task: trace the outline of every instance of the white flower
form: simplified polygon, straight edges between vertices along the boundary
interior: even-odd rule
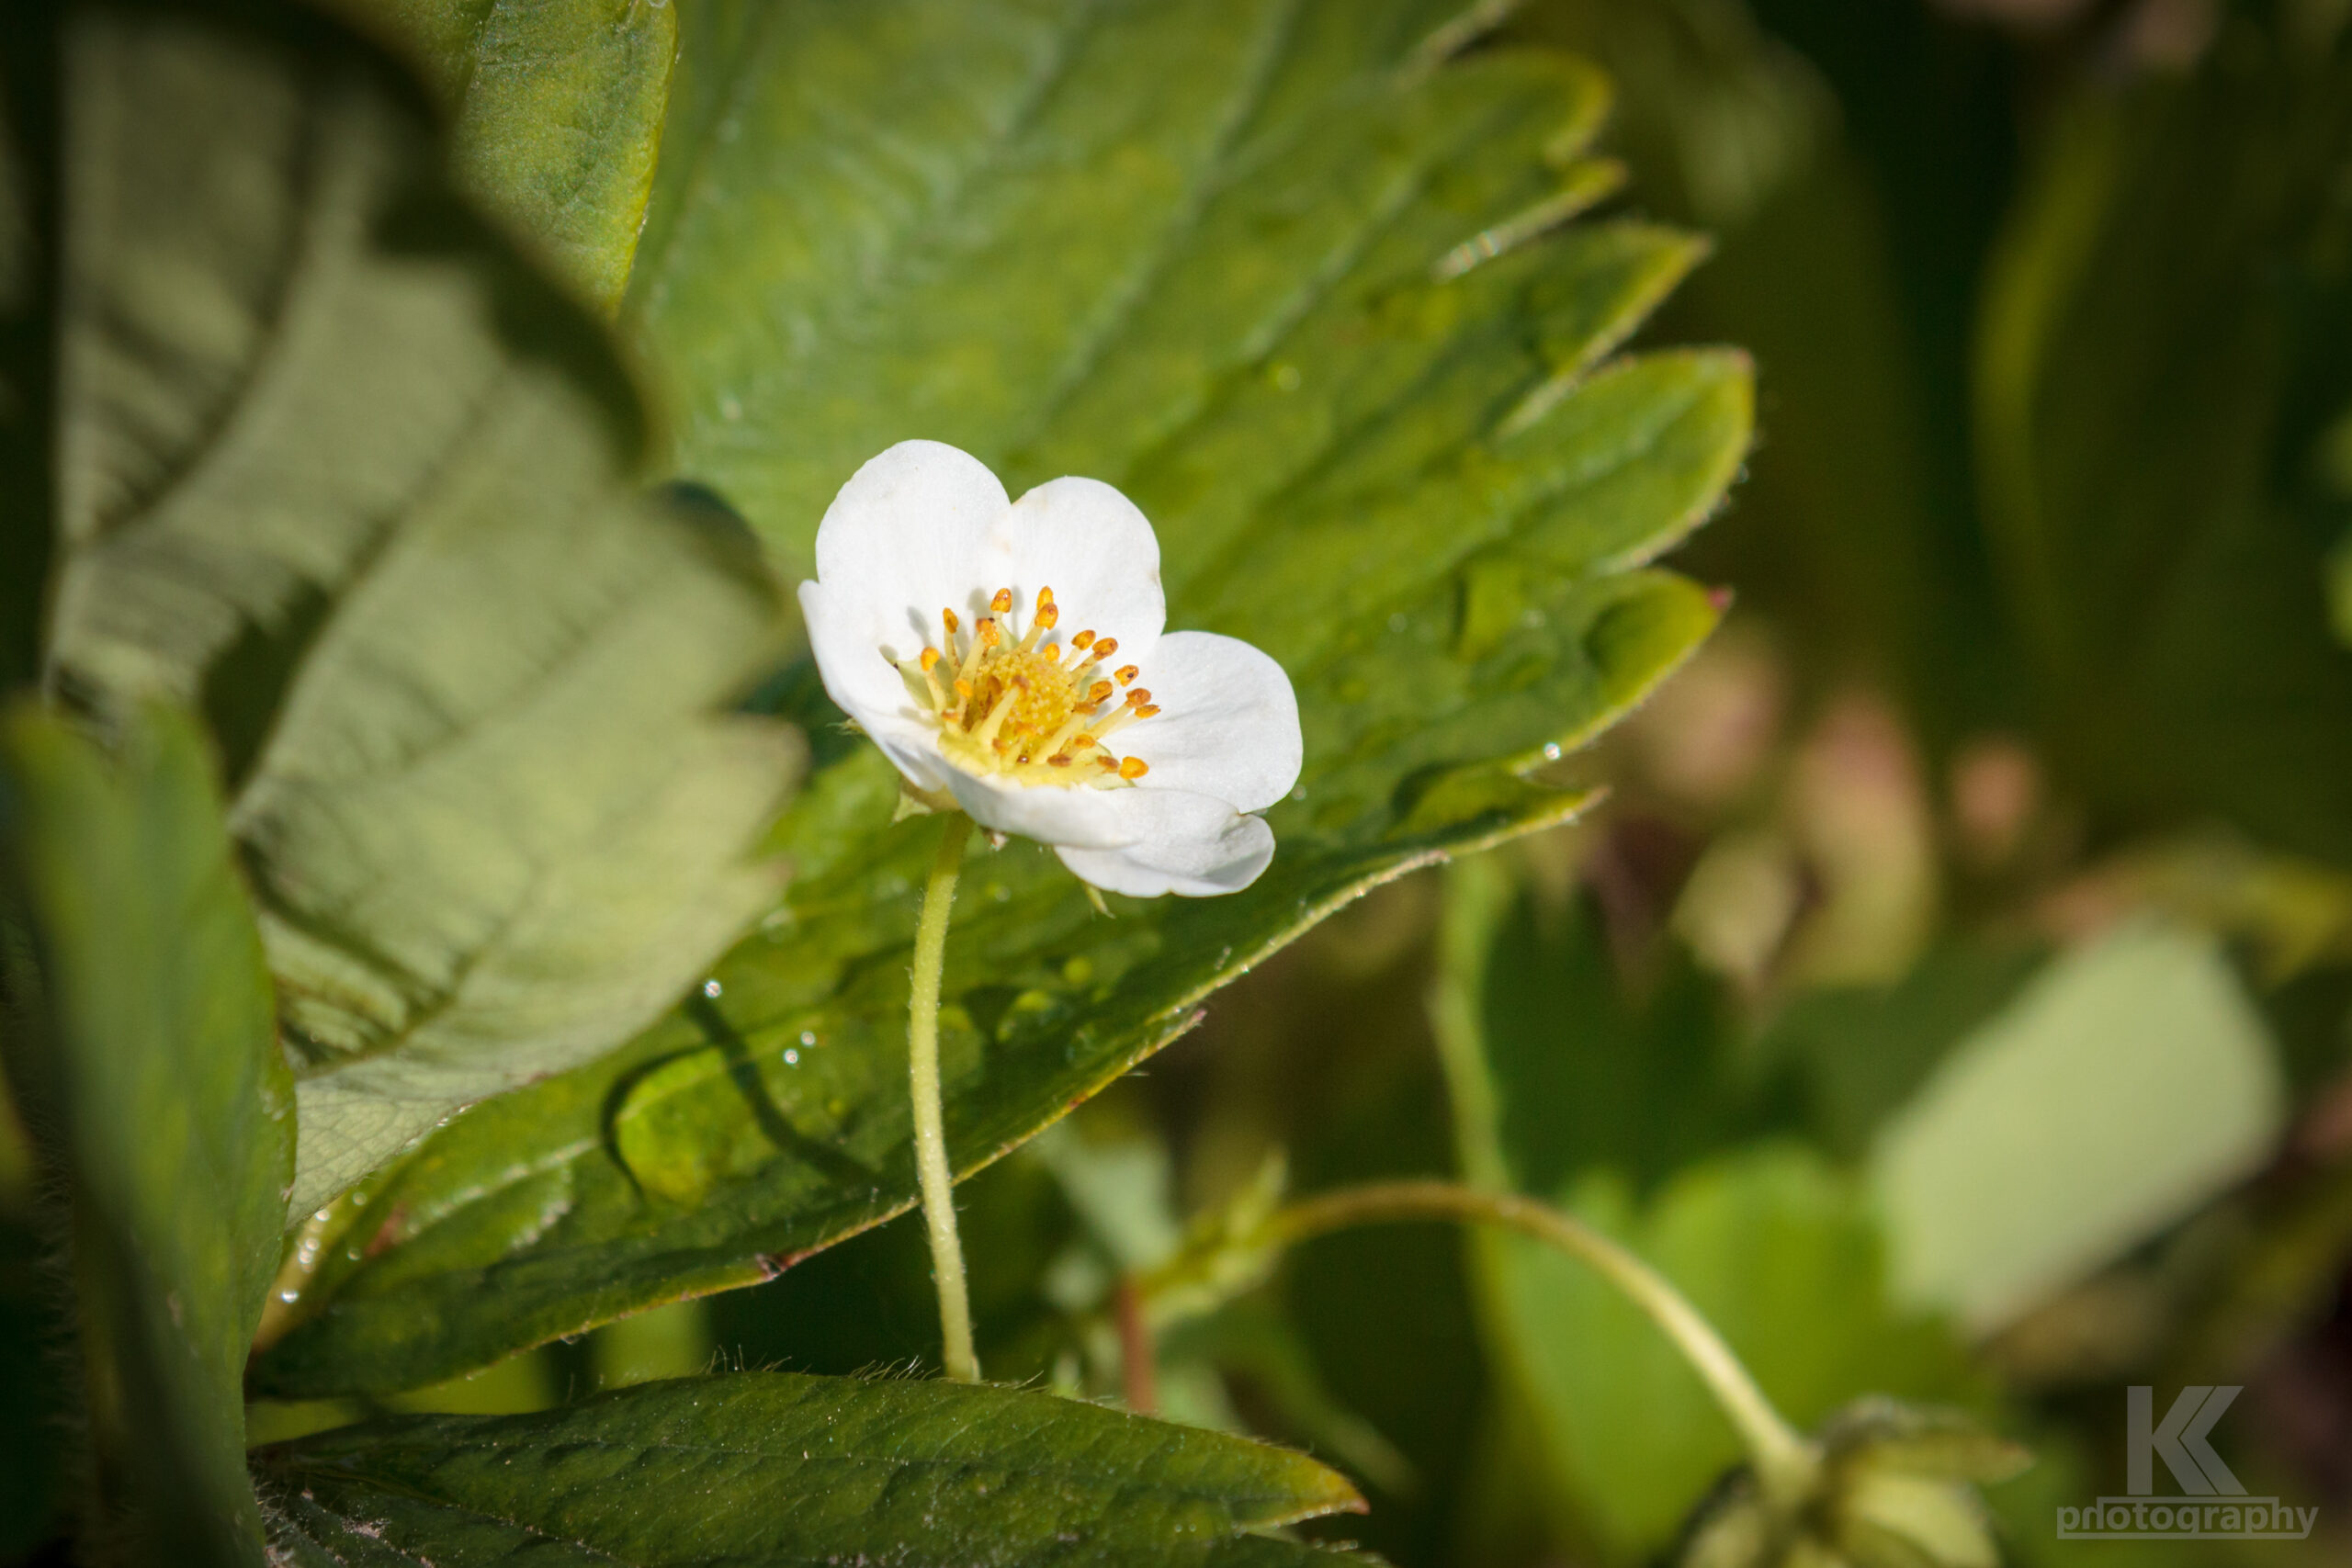
[[[1273,854],[1272,831],[1256,816],[1289,793],[1302,762],[1295,695],[1282,667],[1250,644],[1212,633],[1164,631],[1158,541],[1143,514],[1112,486],[1078,477],[1052,480],[1012,501],[985,465],[950,446],[910,440],[871,459],[844,486],[823,518],[816,540],[817,579],[798,587],[811,646],[826,691],[884,751],[921,799],[959,807],[987,829],[1044,841],[1085,882],[1119,894],[1204,896],[1238,891],[1261,875]]]

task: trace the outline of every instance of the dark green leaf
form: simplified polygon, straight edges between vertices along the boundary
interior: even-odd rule
[[[1771,436],[1754,455],[1737,511],[1704,545],[1707,568],[1737,585],[1743,608],[1768,620],[1804,673],[1849,680],[1861,664],[1900,694],[1921,740],[1938,750],[1987,722],[2012,728],[2026,721],[2024,695],[1973,507],[1968,423],[1969,344],[1984,249],[2007,197],[2019,112],[2004,39],[1937,7],[1813,0],[1558,0],[1520,9],[1509,31],[1584,51],[1617,79],[1623,104],[1607,134],[1642,174],[1645,196],[1661,218],[1703,224],[1718,237],[1719,252],[1673,306],[1678,328],[1742,343],[1770,369]]]
[[[1021,480],[1075,469],[1125,485],[1158,525],[1172,622],[1243,636],[1283,660],[1300,694],[1307,761],[1296,794],[1270,815],[1283,849],[1261,884],[1229,899],[1127,904],[1104,922],[1050,858],[1019,844],[972,869],[949,954],[945,1050],[950,1143],[961,1171],[992,1159],[1174,1036],[1209,993],[1373,884],[1567,813],[1577,799],[1527,777],[1635,702],[1713,626],[1717,608],[1691,583],[1646,568],[1717,503],[1747,446],[1749,367],[1724,351],[1607,358],[1700,253],[1690,237],[1633,222],[1563,226],[1615,176],[1578,154],[1603,101],[1591,73],[1552,55],[1493,54],[1441,65],[1427,6],[1320,3],[1271,10],[1188,2],[1092,13],[1004,6],[690,6],[662,181],[631,299],[680,400],[678,461],[734,494],[781,558],[801,560],[823,503],[861,460],[916,432],[961,441]],[[776,839],[797,874],[782,907],[714,973],[719,988],[605,1063],[478,1111],[435,1141],[321,1270],[303,1324],[262,1361],[264,1382],[285,1393],[421,1383],[653,1302],[750,1281],[903,1208],[912,1198],[903,1063],[906,949],[933,827],[889,823],[896,786],[877,755],[829,741],[823,767]],[[831,708],[790,696],[792,710],[824,727]]]
[[[1671,938],[1662,940],[1648,972],[1633,977],[1622,972],[1597,905],[1581,890],[1557,909],[1522,894],[1494,933],[1480,1012],[1505,1163],[1511,1184],[1540,1194],[1555,1191],[1572,1175],[1600,1167],[1615,1170],[1640,1190],[1760,1126],[1760,1114],[1749,1102],[1732,997]]]
[[[775,876],[745,862],[791,773],[777,727],[723,710],[777,653],[776,594],[738,527],[712,506],[682,496],[640,500],[630,474],[641,413],[595,326],[524,269],[440,185],[438,150],[421,110],[370,53],[307,15],[273,26],[90,6],[69,21],[65,100],[70,208],[59,531],[66,549],[53,596],[51,679],[98,707],[158,691],[203,705],[224,753],[232,825],[253,885],[301,1087],[300,1212],[356,1178],[467,1102],[575,1064],[645,1026],[772,897]]]
[[[457,175],[466,189],[511,220],[585,297],[607,310],[616,307],[628,275],[651,186],[676,48],[675,9],[664,0],[571,0],[558,6],[521,0],[332,0],[330,5],[414,60],[447,108]]]
[[[2352,141],[2352,33],[2315,45],[2308,29],[2252,6],[2237,11],[2190,80],[2154,79],[2123,95],[2093,84],[2071,105],[1994,260],[1979,348],[1977,423],[1987,521],[2020,629],[2041,678],[2045,737],[2075,784],[2127,826],[2164,825],[2219,815],[2278,846],[2335,860],[2352,858],[2352,655],[2332,637],[2323,590],[2324,558],[2352,518],[2352,496],[2329,471],[2324,434],[2352,403],[2352,259],[2335,192]]]
[[[412,1418],[346,1429],[260,1451],[254,1465],[278,1518],[278,1546],[297,1564],[502,1561],[527,1551],[533,1562],[665,1565],[879,1561],[902,1565],[1186,1563],[1213,1568],[1304,1563],[1323,1553],[1252,1533],[1362,1505],[1343,1478],[1304,1457],[1233,1438],[1137,1417],[1040,1393],[994,1387],[748,1373],[647,1384],[535,1416]]]
[[[73,1184],[74,1259],[93,1438],[102,1456],[101,1488],[162,1562],[258,1562],[261,1523],[243,1472],[242,1370],[273,1270],[295,1142],[292,1085],[277,1048],[262,943],[234,874],[207,752],[191,724],[159,709],[131,717],[114,760],[54,717],[20,708],[6,719],[0,818],[14,914],[28,943],[6,955],[13,1071],[53,1144],[50,1160]]]

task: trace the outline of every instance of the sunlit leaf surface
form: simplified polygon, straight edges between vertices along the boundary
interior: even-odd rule
[[[1566,815],[1577,797],[1526,777],[1635,702],[1713,626],[1718,606],[1687,581],[1646,568],[1717,504],[1747,446],[1749,367],[1728,351],[1608,357],[1700,254],[1691,237],[1630,221],[1570,222],[1618,177],[1581,153],[1605,101],[1590,71],[1556,56],[1503,51],[1446,63],[1443,8],[1351,3],[1282,6],[691,6],[655,201],[631,294],[633,319],[676,400],[674,462],[738,502],[780,560],[799,562],[831,491],[881,446],[916,434],[962,442],[1021,483],[1074,470],[1126,487],[1159,528],[1171,623],[1241,635],[1283,660],[1300,693],[1307,763],[1296,794],[1270,815],[1283,848],[1256,888],[1209,903],[1125,901],[1103,921],[1049,857],[1017,843],[972,864],[949,953],[944,1053],[954,1158],[967,1171],[1030,1134],[1183,1029],[1206,994],[1367,886],[1437,857]],[[837,723],[805,667],[775,700],[813,725],[820,770],[776,840],[796,874],[786,898],[671,1021],[600,1065],[481,1108],[435,1139],[329,1251],[298,1325],[259,1365],[277,1393],[413,1385],[672,1296],[750,1282],[904,1207],[913,1196],[903,1061],[906,953],[933,826],[890,823],[892,774]]]
[[[616,306],[628,278],[650,189],[676,49],[676,9],[665,0],[573,0],[551,5],[531,0],[330,0],[330,5],[414,62],[443,104],[449,122],[455,171],[467,190],[507,220],[514,235],[546,257],[562,278],[606,310]]]

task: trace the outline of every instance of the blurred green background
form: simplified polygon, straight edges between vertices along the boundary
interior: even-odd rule
[[[1453,1172],[1557,1200],[1635,1243],[1714,1319],[1789,1416],[1809,1425],[1863,1390],[1965,1407],[2035,1449],[2038,1464],[1988,1495],[2018,1564],[2321,1564],[2352,1552],[2352,3],[2326,0],[1530,0],[1501,33],[1589,56],[1617,85],[1607,147],[1634,171],[1618,205],[1713,235],[1715,249],[1640,341],[1743,344],[1758,367],[1758,445],[1729,505],[1674,562],[1737,596],[1714,639],[1631,723],[1558,775],[1609,791],[1585,820],[1383,888],[1215,998],[1194,1032],[963,1190],[984,1360],[992,1374],[1107,1395],[1138,1393],[1114,1324],[1117,1282],[1280,1171],[1301,1192],[1379,1175]],[[1150,1396],[1164,1413],[1303,1445],[1364,1483],[1372,1513],[1312,1527],[1408,1566],[1656,1562],[1736,1447],[1688,1374],[1590,1280],[1515,1244],[1416,1225],[1311,1243],[1266,1288],[1163,1332]],[[909,1216],[808,1259],[770,1283],[643,1314],[388,1406],[503,1412],[720,1364],[843,1373],[937,1360],[921,1224]],[[2245,1385],[2213,1440],[2247,1488],[2321,1510],[2307,1543],[2061,1543],[2054,1510],[2124,1489],[2126,1386]],[[36,1314],[38,1251],[18,1224],[0,1231],[0,1401],[32,1409],[49,1366]],[[0,1546],[38,1541],[51,1479],[33,1461],[1,1471]],[[257,1405],[256,1440],[376,1407]],[[0,1200],[21,1220],[30,1168],[17,1131],[0,1141]]]
[[[1527,6],[1509,30],[1587,53],[1617,81],[1610,144],[1635,171],[1627,204],[1715,235],[1717,251],[1645,331],[1645,341],[1740,343],[1758,359],[1758,444],[1730,506],[1677,559],[1738,602],[1703,654],[1576,775],[1611,789],[1588,821],[1381,891],[1216,999],[1195,1034],[967,1191],[990,1368],[1118,1388],[1098,1307],[1108,1277],[1166,1251],[1182,1217],[1233,1201],[1278,1151],[1299,1190],[1380,1174],[1496,1171],[1634,1235],[1719,1323],[1794,1418],[1813,1421],[1860,1387],[1968,1406],[2035,1446],[2037,1468],[1989,1494],[2017,1563],[2339,1562],[2352,1532],[2352,665],[2341,639],[2352,625],[2352,82],[2339,4],[2224,6],[2188,0],[1589,0]],[[1370,1484],[1374,1510],[1337,1529],[1402,1563],[1640,1562],[1668,1551],[1685,1509],[1735,1450],[1728,1433],[1636,1322],[1566,1268],[1417,1226],[1314,1243],[1269,1291],[1169,1337],[1159,1374],[1163,1407],[1306,1444]],[[669,1354],[845,1371],[935,1355],[919,1227],[901,1220],[757,1288],[676,1312]],[[2053,1510],[2124,1489],[2126,1385],[2245,1384],[2213,1440],[2251,1491],[2320,1507],[2312,1542],[2060,1543]],[[1468,1057],[1439,1038],[1460,1003],[1476,1015]],[[556,1376],[608,1365],[602,1337]]]

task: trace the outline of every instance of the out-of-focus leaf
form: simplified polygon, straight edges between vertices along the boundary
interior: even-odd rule
[[[1324,1552],[1256,1533],[1362,1504],[1344,1479],[1305,1457],[1240,1439],[1136,1417],[1045,1393],[996,1387],[747,1373],[652,1383],[530,1417],[422,1417],[343,1429],[259,1452],[254,1466],[277,1517],[277,1547],[294,1564],[499,1561],[520,1552],[548,1563],[699,1565],[762,1562],[884,1562],[913,1567],[970,1563],[1197,1564],[1202,1568],[1266,1568],[1323,1560]]]
[[[2037,948],[2015,943],[1951,944],[1932,950],[1901,980],[1884,987],[1841,986],[1800,993],[1789,1000],[1751,1049],[1757,1060],[1794,1073],[1805,1101],[1809,1129],[1836,1156],[1860,1158],[1882,1122],[1912,1097],[1951,1052],[2013,998],[2043,957]]]
[[[11,1070],[53,1146],[48,1157],[74,1190],[74,1252],[92,1437],[101,1454],[101,1495],[159,1560],[222,1564],[260,1562],[262,1524],[243,1472],[241,1371],[272,1272],[294,1151],[294,1094],[276,1042],[262,944],[235,874],[204,747],[190,723],[158,708],[130,718],[115,759],[52,716],[21,707],[0,721],[0,835],[12,916],[26,942],[5,953]]]
[[[1894,1282],[1905,1297],[1956,1314],[1973,1328],[1993,1329],[2055,1290],[2094,1272],[2249,1174],[2271,1153],[2285,1115],[2283,1077],[2263,1022],[2211,937],[2153,924],[2127,927],[2044,969],[2005,1009],[1953,1051],[1911,1102],[1884,1127],[1872,1155],[1873,1180],[1887,1218]]]
[[[1939,1401],[1967,1393],[1970,1380],[1959,1349],[1936,1324],[1900,1316],[1886,1303],[1879,1235],[1860,1187],[1792,1145],[1703,1162],[1673,1178],[1646,1209],[1635,1204],[1622,1179],[1604,1173],[1572,1183],[1555,1196],[1580,1217],[1625,1241],[1672,1280],[1724,1335],[1781,1411],[1800,1427],[1811,1427],[1865,1389]],[[1615,1562],[1644,1562],[1666,1545],[1713,1480],[1741,1456],[1736,1437],[1693,1373],[1656,1327],[1584,1266],[1516,1236],[1483,1235],[1475,1240],[1496,1350],[1517,1395],[1528,1402],[1560,1516]]]
[[[1619,1171],[1639,1190],[1758,1127],[1725,987],[1698,968],[1678,941],[1662,939],[1651,973],[1635,977],[1621,972],[1597,906],[1581,891],[1555,910],[1526,896],[1514,899],[1495,931],[1483,981],[1480,1021],[1505,1171],[1511,1186],[1548,1195],[1572,1176],[1600,1166]]]
[[[2016,125],[2028,118],[2010,98],[2011,62],[2000,39],[1939,6],[1796,0],[1562,0],[1522,8],[1509,31],[1586,51],[1618,81],[1623,104],[1609,137],[1642,175],[1645,195],[1661,217],[1707,225],[1720,248],[1670,310],[1674,328],[1742,343],[1769,368],[1770,436],[1754,456],[1738,510],[1701,546],[1705,569],[1738,585],[1743,607],[1766,618],[1804,671],[1846,680],[1861,664],[1901,692],[1921,740],[1939,750],[1976,727],[2023,722],[2021,686],[1973,507],[1966,377],[1983,250],[2010,193]]]
[[[467,1102],[576,1064],[647,1024],[772,899],[775,875],[746,862],[790,774],[791,747],[775,726],[722,711],[779,650],[776,593],[740,529],[707,502],[641,499],[630,476],[641,414],[597,328],[538,281],[440,186],[438,148],[421,110],[371,52],[308,13],[86,6],[65,22],[66,283],[61,389],[60,561],[49,654],[55,687],[104,711],[156,692],[201,705],[221,747],[232,825],[258,906],[302,1103],[298,1213],[356,1179]]]
[[[1785,1416],[1807,1427],[1864,1390],[1938,1398],[1964,1385],[1962,1359],[1939,1327],[1898,1315],[1885,1302],[1879,1238],[1860,1187],[1795,1146],[1767,1145],[1705,1157],[1736,1133],[1764,1125],[1745,1098],[1710,991],[1695,975],[1664,978],[1646,1001],[1630,995],[1585,916],[1544,930],[1500,866],[1487,862],[1451,871],[1435,1017],[1465,1175],[1557,1201],[1645,1256],[1717,1326]],[[1663,1549],[1710,1482],[1740,1456],[1736,1438],[1692,1372],[1654,1326],[1586,1266],[1516,1235],[1480,1233],[1469,1244],[1487,1339],[1509,1404],[1538,1461],[1554,1532],[1616,1562],[1645,1561]],[[1660,1183],[1645,1202],[1637,1183]]]
[[[1395,1448],[1416,1485],[1390,1491],[1405,1472],[1351,1471],[1373,1491],[1374,1511],[1348,1533],[1398,1563],[1448,1560],[1462,1536],[1485,1533],[1498,1474],[1510,1461],[1482,1439],[1481,1424],[1493,1393],[1457,1228],[1444,1225],[1374,1226],[1322,1236],[1284,1257],[1273,1300],[1305,1342],[1309,1366],[1334,1408],[1362,1421]],[[1353,931],[1333,931],[1280,973],[1261,978],[1211,1025],[1233,1080],[1216,1107],[1230,1116],[1256,1108],[1289,1151],[1292,1191],[1306,1193],[1445,1169],[1452,1144],[1445,1082],[1417,1025],[1427,971],[1409,946],[1385,968],[1338,956],[1370,926],[1413,921],[1433,887],[1394,888],[1356,916]],[[1326,1451],[1309,1413],[1288,1410],[1243,1367],[1235,1368],[1252,1415],[1291,1438]],[[1482,1540],[1460,1548],[1464,1562],[1509,1561]],[[1269,1060],[1236,1060],[1250,1050]]]
[[[616,308],[628,278],[651,187],[676,47],[676,8],[662,0],[336,0],[329,5],[414,61],[446,107],[457,175],[466,190],[510,219],[518,239],[537,246],[573,287],[607,310]]]
[[[2352,516],[2352,498],[2332,491],[2320,446],[2352,400],[2352,255],[2338,185],[2352,147],[2352,32],[2320,46],[2281,15],[2293,6],[2234,7],[2203,67],[2188,81],[2152,80],[2127,93],[2096,83],[2069,105],[1993,264],[1979,350],[1976,421],[1986,517],[2018,621],[2041,677],[2043,734],[2072,783],[2124,824],[2146,827],[2219,815],[2274,845],[2341,862],[2352,857],[2352,654],[2332,637],[2323,590],[2324,557]]]
[[[798,562],[831,492],[875,450],[918,432],[962,442],[1020,482],[1078,470],[1124,485],[1159,526],[1172,623],[1243,636],[1283,660],[1300,694],[1307,761],[1296,793],[1269,815],[1283,849],[1259,885],[1232,898],[1122,905],[1105,922],[1047,856],[1019,844],[972,868],[949,949],[945,1048],[953,1157],[967,1172],[1033,1133],[1180,1032],[1210,992],[1371,885],[1568,813],[1576,799],[1526,775],[1601,729],[1694,647],[1718,611],[1690,582],[1647,568],[1719,502],[1749,434],[1749,367],[1730,352],[1607,357],[1698,256],[1690,237],[1633,222],[1567,224],[1614,176],[1580,155],[1604,96],[1590,72],[1553,56],[1502,51],[1447,64],[1428,39],[1443,8],[1348,0],[1267,11],[1189,1],[1092,13],[978,5],[689,6],[664,160],[631,307],[679,400],[677,462],[729,489],[781,559]],[[775,841],[797,868],[792,892],[686,1010],[597,1066],[480,1111],[434,1141],[312,1283],[311,1315],[261,1362],[260,1377],[279,1392],[401,1386],[659,1301],[753,1280],[904,1207],[913,1196],[901,1050],[907,943],[933,827],[888,823],[896,787],[880,758],[838,739]],[[779,699],[821,730],[834,719],[804,671]]]

